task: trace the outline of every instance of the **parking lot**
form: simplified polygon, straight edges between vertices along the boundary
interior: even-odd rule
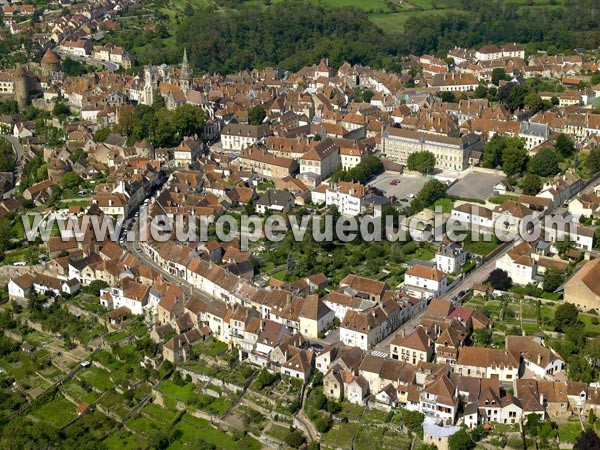
[[[405,199],[410,200],[409,197],[410,194],[416,195],[427,181],[426,177],[418,176],[383,173],[368,184],[377,188],[384,192],[388,197],[393,196],[400,200]],[[395,185],[389,184],[396,180],[399,182]]]
[[[486,200],[493,194],[493,187],[504,177],[497,175],[477,172],[473,172],[466,175],[460,179],[449,188],[447,193],[450,195],[466,198],[472,198]]]

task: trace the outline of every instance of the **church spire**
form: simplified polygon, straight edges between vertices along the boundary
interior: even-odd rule
[[[187,55],[187,51],[188,50],[184,49],[183,59],[181,67],[181,71],[179,83],[180,87],[186,94],[191,89],[192,77],[192,72],[189,66],[189,63]]]
[[[191,80],[192,76],[192,72],[189,66],[189,63],[186,49],[184,49],[183,59],[181,69],[181,77],[179,77],[183,80]]]

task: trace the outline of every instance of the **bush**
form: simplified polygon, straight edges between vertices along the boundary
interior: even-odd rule
[[[321,416],[314,420],[314,422],[315,428],[321,433],[326,433],[331,428],[333,424],[333,420],[330,418],[326,418]]]
[[[306,440],[304,436],[301,432],[297,430],[293,430],[288,432],[284,439],[287,444],[291,447],[294,448],[298,448],[304,444]]]
[[[491,284],[494,289],[503,290],[509,289],[512,285],[512,281],[507,272],[501,269],[494,269],[490,274],[487,280]]]

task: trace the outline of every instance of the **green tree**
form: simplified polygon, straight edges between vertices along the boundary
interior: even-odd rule
[[[407,166],[409,170],[417,171],[425,175],[429,173],[434,169],[436,162],[435,155],[431,152],[427,151],[418,151],[410,154],[407,160]]]
[[[174,128],[179,137],[199,135],[206,122],[207,118],[206,114],[200,107],[189,104],[178,106],[173,114],[172,121],[173,119]]]
[[[573,243],[570,238],[569,235],[565,235],[561,237],[563,238],[562,239],[558,239],[555,243],[555,247],[556,246],[559,253],[559,254],[563,255],[573,248]]]
[[[411,411],[404,409],[401,410],[403,424],[412,432],[418,434],[422,434],[422,427],[424,419],[424,414],[420,412],[416,411]]]
[[[547,148],[543,148],[532,157],[528,165],[528,172],[534,174],[544,177],[555,175],[559,172],[558,159],[554,150]]]
[[[69,108],[64,104],[64,103],[60,102],[55,104],[53,108],[52,113],[53,116],[61,119],[61,120],[65,118],[71,113]]]
[[[541,190],[542,186],[542,182],[539,176],[534,174],[527,173],[521,182],[521,186],[523,194],[535,196]]]
[[[371,102],[371,100],[375,94],[374,93],[374,92],[368,89],[362,92],[362,97],[364,102],[369,103]]]
[[[19,111],[18,104],[16,100],[5,100],[4,102],[0,102],[0,114],[9,115],[15,115],[19,113]]]
[[[158,110],[166,108],[166,105],[165,100],[161,93],[159,91],[155,91],[153,97],[153,102],[150,108],[152,111],[157,112]]]
[[[522,139],[518,138],[512,138],[500,135],[501,134],[496,134],[484,145],[483,162],[484,167],[489,168],[495,168],[503,166],[504,153],[507,148],[524,149],[524,143]]]
[[[585,429],[587,430],[583,431],[572,449],[576,450],[596,450],[600,448],[600,438],[594,430],[590,429]]]
[[[286,435],[284,439],[287,444],[291,447],[294,448],[298,448],[302,446],[306,441],[305,437],[304,436],[300,431],[296,430],[290,430]]]
[[[74,172],[68,172],[63,175],[63,176],[61,180],[61,184],[64,188],[69,189],[71,189],[80,185],[82,181],[81,177]]]
[[[97,142],[104,142],[109,136],[111,132],[112,131],[108,128],[104,128],[96,131],[94,135],[94,140]]]
[[[553,323],[555,330],[560,332],[564,332],[567,328],[572,326],[576,324],[578,319],[578,312],[577,308],[574,304],[570,303],[563,303],[558,306],[554,312]]]
[[[507,78],[505,70],[501,68],[494,68],[492,72],[491,80],[494,85],[499,86],[499,82],[506,79]]]
[[[171,112],[164,108],[160,108],[155,112],[156,126],[151,130],[150,134],[151,142],[155,145],[162,147],[167,147],[175,145],[180,141],[177,137],[178,131],[175,123],[173,120]]]
[[[544,109],[544,104],[542,99],[540,95],[533,91],[526,95],[524,101],[526,106],[527,106],[535,113],[543,109]]]
[[[476,444],[471,438],[471,437],[467,431],[462,429],[455,433],[449,438],[448,442],[449,450],[471,450],[475,448]]]
[[[12,172],[14,167],[16,156],[13,150],[12,145],[9,141],[4,138],[0,138],[0,172]]]
[[[441,198],[445,196],[446,189],[446,185],[438,180],[429,180],[423,187],[411,203],[411,208],[413,212],[417,212],[431,205]]]
[[[589,340],[586,344],[583,352],[587,360],[591,361],[594,366],[597,367],[600,365],[600,342],[596,340]]]
[[[488,90],[486,86],[482,85],[480,85],[475,89],[474,94],[475,98],[486,98],[488,94]]]
[[[494,289],[502,290],[506,290],[510,288],[512,284],[512,280],[509,276],[507,272],[501,269],[497,268],[492,271],[489,275],[487,281],[491,284]]]
[[[438,95],[440,98],[442,102],[449,103],[457,103],[457,99],[454,93],[449,91],[442,91],[444,92],[439,92]]]
[[[589,383],[598,379],[595,373],[594,369],[589,362],[583,355],[577,354],[572,354],[567,359],[567,372],[569,380]],[[577,333],[581,334],[583,330],[579,330]],[[573,348],[578,348],[577,346],[573,344]],[[573,328],[568,328],[567,331],[571,330]]]
[[[593,175],[599,171],[600,171],[600,148],[596,148],[590,151],[585,162],[585,166],[588,171],[590,175]]]
[[[546,272],[544,276],[543,284],[543,288],[545,292],[554,292],[564,281],[564,272],[558,269],[554,268],[549,268]]]
[[[62,68],[65,75],[70,76],[80,76],[88,73],[88,69],[80,62],[67,57],[62,62]]]
[[[249,110],[248,115],[248,122],[252,125],[257,125],[262,124],[266,116],[266,113],[264,109],[261,105],[257,105],[255,106]]]
[[[524,428],[525,433],[531,436],[537,436],[538,432],[538,428],[540,427],[542,423],[539,416],[533,413],[526,416],[526,421],[523,428]]]
[[[336,182],[343,181],[358,182],[365,184],[372,176],[380,174],[383,170],[383,165],[379,158],[373,155],[368,156],[356,166],[348,170],[339,169],[335,171],[331,178],[331,181]]]
[[[83,290],[87,293],[96,296],[100,295],[99,294],[101,289],[108,287],[108,284],[103,280],[92,280],[89,285],[84,287]]]
[[[73,162],[75,162],[82,158],[86,156],[86,155],[85,151],[81,148],[77,148],[69,157],[69,159]]]
[[[171,442],[171,437],[167,431],[162,430],[154,432],[148,439],[149,447],[153,450],[166,450],[169,446]]]
[[[573,142],[565,133],[561,133],[556,137],[555,147],[556,151],[565,158],[571,157],[575,151],[575,147]]]
[[[477,346],[486,347],[490,345],[492,341],[492,330],[485,328],[481,328],[473,331],[472,338],[473,342],[477,344]]]
[[[507,146],[509,147],[505,148],[502,154],[502,168],[505,174],[510,177],[521,173],[524,169],[526,165],[527,159],[527,152],[524,148],[520,148],[512,146]]]

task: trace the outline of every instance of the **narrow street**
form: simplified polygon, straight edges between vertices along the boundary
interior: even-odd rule
[[[199,298],[208,302],[212,301],[212,297],[201,291],[195,288],[188,282],[178,277],[173,275],[161,267],[144,253],[139,246],[138,237],[136,233],[134,241],[126,241],[125,246],[137,259],[161,274],[164,279],[175,284],[181,288],[188,297],[194,296]],[[130,233],[135,233],[135,228],[130,231]]]

